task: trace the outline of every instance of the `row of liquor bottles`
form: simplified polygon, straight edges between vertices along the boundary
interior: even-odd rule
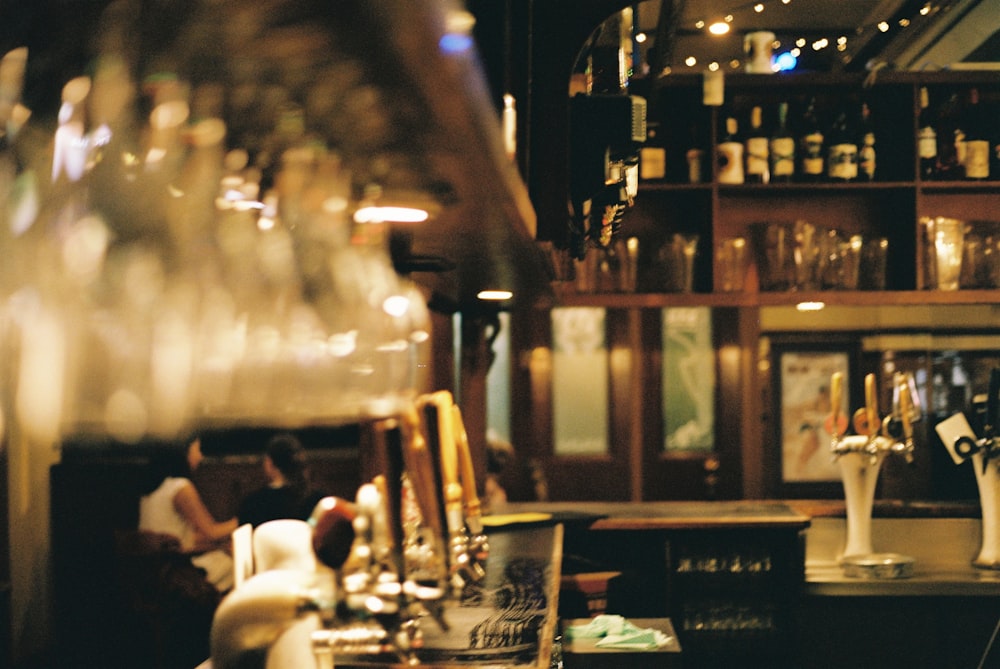
[[[940,100],[932,100],[927,87],[919,88],[919,116],[915,124],[912,115],[901,116],[898,103],[880,119],[874,118],[873,107],[866,99],[847,96],[834,102],[808,97],[793,108],[788,101],[748,106],[743,112],[727,109],[719,115],[720,127],[710,154],[701,148],[705,139],[693,123],[686,140],[688,148],[679,155],[688,163],[684,171],[672,169],[668,162],[678,159],[676,143],[682,140],[676,128],[664,127],[671,119],[650,119],[647,140],[640,150],[640,177],[644,180],[684,180],[695,182],[713,178],[723,184],[807,182],[864,182],[912,178],[913,152],[918,156],[921,180],[983,180],[1000,178],[1000,104],[982,102],[978,88],[945,91]],[[879,165],[879,132],[891,133],[886,156],[894,169],[884,174]],[[903,170],[899,166],[904,160],[911,166]]]

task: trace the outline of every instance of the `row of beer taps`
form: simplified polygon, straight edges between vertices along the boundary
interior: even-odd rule
[[[378,421],[373,428],[375,478],[359,487],[353,504],[335,497],[323,498],[310,517],[312,551],[326,582],[302,574],[264,572],[253,576],[222,601],[212,626],[212,662],[219,669],[245,667],[246,657],[265,649],[309,615],[320,619],[308,637],[318,667],[331,667],[336,656],[379,656],[379,661],[416,665],[423,645],[422,622],[429,617],[444,630],[449,630],[445,604],[458,601],[485,578],[489,546],[483,527],[474,466],[461,413],[448,390],[419,396],[412,406],[395,417]]]
[[[912,373],[894,372],[892,382],[892,404],[890,412],[882,418],[879,412],[877,383],[875,374],[867,374],[864,383],[865,405],[855,411],[850,422],[855,434],[849,434],[848,418],[843,412],[843,374],[835,371],[831,380],[831,412],[826,421],[825,427],[832,437],[830,449],[835,459],[849,453],[861,453],[869,455],[871,465],[876,464],[882,456],[889,453],[902,454],[909,464],[913,461],[914,442],[913,427],[922,417],[921,406]]]
[[[460,598],[466,587],[482,581],[490,546],[483,529],[473,462],[461,411],[447,390],[422,396],[398,418],[398,426],[390,424],[380,445],[384,452],[385,471],[360,488],[357,495],[354,539],[348,556],[342,565],[329,565],[339,569],[343,604],[338,616],[342,624],[373,617],[384,622],[382,626],[391,629],[394,649],[412,663],[420,645],[419,620],[429,615],[445,630],[448,626],[443,603]],[[322,641],[336,638],[320,635]]]

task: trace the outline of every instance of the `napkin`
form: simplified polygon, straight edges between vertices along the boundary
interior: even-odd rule
[[[595,644],[596,647],[635,650],[652,650],[669,644],[672,638],[659,630],[651,628],[640,628],[621,616],[604,614],[597,616],[586,624],[570,626],[564,630],[564,634],[568,639],[581,638],[600,638]]]

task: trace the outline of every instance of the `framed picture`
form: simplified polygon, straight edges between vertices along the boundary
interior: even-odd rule
[[[843,375],[840,415],[847,417],[851,416],[852,358],[850,350],[796,349],[783,349],[776,351],[777,372],[778,444],[780,444],[780,468],[782,484],[832,483],[841,481],[840,471],[831,454],[832,436],[828,419],[832,412],[831,383],[833,375],[838,372]]]

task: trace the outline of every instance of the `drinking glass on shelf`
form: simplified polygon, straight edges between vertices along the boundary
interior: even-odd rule
[[[761,290],[770,291],[781,291],[790,289],[794,272],[794,261],[793,238],[791,226],[783,223],[775,223],[770,222],[757,225],[756,230],[759,247],[759,269]]]
[[[693,291],[694,264],[699,236],[691,234],[674,233],[659,250],[659,260],[666,270],[664,290],[668,292],[677,292],[688,293]]]
[[[744,283],[747,266],[747,241],[745,237],[731,237],[720,240],[716,250],[716,264],[719,270],[719,285],[716,289],[722,292],[741,292],[744,288]]]
[[[888,239],[884,237],[873,237],[864,240],[862,248],[858,281],[858,290],[886,290]]]
[[[930,266],[933,270],[934,279],[931,287],[938,290],[958,290],[960,286],[960,281],[964,248],[965,222],[957,219],[942,217],[935,217],[928,222],[929,237],[933,251],[933,261]]]
[[[821,247],[816,226],[804,220],[797,220],[794,225],[794,250],[795,282],[794,287],[800,290],[815,290],[819,288],[820,253]]]

